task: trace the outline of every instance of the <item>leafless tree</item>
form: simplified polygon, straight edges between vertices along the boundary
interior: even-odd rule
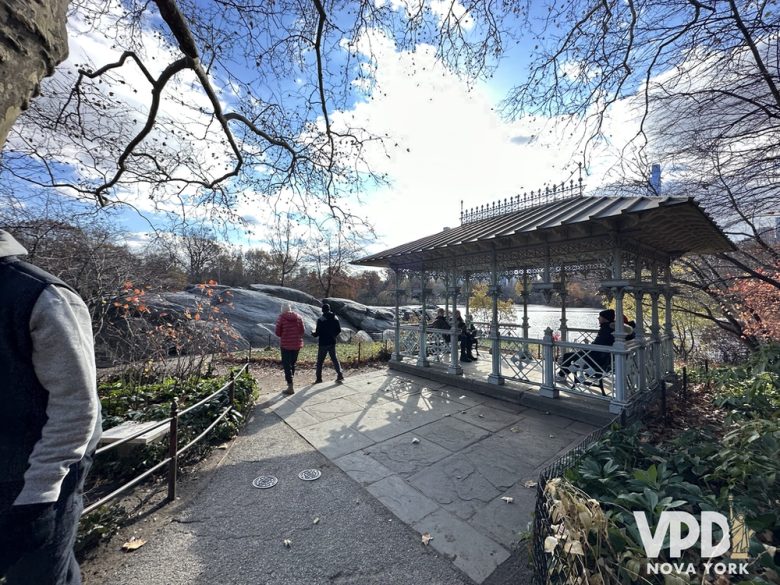
[[[445,62],[474,74],[484,71],[487,57],[498,50],[496,31],[500,25],[489,2],[411,3],[405,6],[370,1],[220,0],[205,2],[187,0],[73,0],[70,18],[80,26],[102,32],[122,54],[113,61],[99,55],[43,85],[43,96],[34,102],[6,151],[4,173],[13,179],[56,188],[72,196],[106,205],[144,196],[161,210],[171,211],[172,200],[186,207],[198,206],[212,214],[230,213],[245,198],[295,205],[302,213],[320,219],[325,212],[349,222],[355,219],[343,197],[369,183],[383,180],[362,162],[365,148],[379,138],[352,124],[347,113],[355,99],[355,87],[369,93],[373,44],[370,36],[380,30],[394,40],[398,48],[411,48],[422,42],[432,42]]]
[[[290,212],[277,216],[268,236],[267,242],[270,247],[270,260],[274,270],[278,284],[284,287],[287,277],[295,272],[304,253],[304,239],[296,230],[299,224]]]
[[[332,296],[336,287],[346,274],[346,270],[350,261],[356,257],[360,246],[360,237],[355,233],[347,232],[329,223],[318,225],[313,231],[309,241],[307,261],[319,287],[319,292],[325,297]]]
[[[551,3],[540,22],[527,21],[534,27],[538,43],[532,59],[529,79],[513,88],[504,104],[506,113],[514,118],[533,113],[567,119],[578,126],[585,141],[585,161],[593,146],[612,142],[610,115],[620,108],[632,108],[638,121],[637,132],[622,150],[614,175],[614,191],[648,194],[647,169],[650,161],[663,163],[670,178],[663,186],[663,195],[695,195],[737,244],[737,252],[684,260],[677,282],[688,285],[690,301],[685,307],[753,346],[757,341],[744,331],[745,316],[740,313],[734,287],[743,279],[757,279],[771,287],[777,287],[778,243],[766,235],[766,215],[776,209],[780,194],[780,76],[780,14],[765,2],[750,0],[705,1],[691,0],[573,0]]]

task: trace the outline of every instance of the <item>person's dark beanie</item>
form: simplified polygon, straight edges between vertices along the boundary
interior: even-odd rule
[[[611,323],[615,321],[615,311],[612,309],[608,309],[600,312],[599,311],[599,316],[605,319],[609,322]]]
[[[327,303],[323,303],[321,308],[323,313],[327,313],[331,312],[331,308],[329,304]],[[614,319],[614,312],[613,314],[613,321]]]

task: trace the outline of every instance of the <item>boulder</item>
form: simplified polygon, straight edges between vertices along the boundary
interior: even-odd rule
[[[144,297],[144,303],[149,309],[149,318],[158,321],[173,321],[183,318],[188,313],[192,316],[197,313],[200,321],[218,323],[226,322],[241,335],[242,340],[253,347],[278,346],[279,339],[274,334],[276,321],[284,306],[289,303],[296,312],[302,317],[306,334],[304,338],[308,343],[317,342],[310,334],[314,328],[321,313],[320,309],[307,303],[300,303],[272,296],[258,291],[225,287],[210,287],[206,289],[192,287],[185,291],[150,294]]]
[[[258,284],[250,284],[249,289],[275,297],[303,304],[312,305],[317,307],[321,307],[321,301],[312,296],[299,290],[276,285]]]
[[[352,342],[372,342],[373,340],[371,336],[365,331],[360,330],[352,338]]]
[[[332,310],[344,321],[349,325],[357,330],[363,330],[371,336],[380,336],[383,330],[394,326],[394,311],[385,307],[372,307],[364,305],[348,299],[336,298],[328,298],[323,301],[329,303]]]
[[[216,286],[193,285],[180,292],[150,293],[143,297],[143,304],[148,308],[143,314],[137,311],[131,316],[135,319],[144,319],[152,325],[176,323],[186,320],[196,321],[199,327],[218,326],[226,332],[221,336],[228,340],[231,347],[278,347],[279,340],[274,333],[276,321],[284,306],[291,304],[294,311],[301,315],[305,330],[304,342],[315,345],[317,341],[311,334],[321,313],[320,302],[308,294],[289,288],[267,285],[251,285],[250,289]],[[339,341],[346,342],[359,334],[362,340],[382,339],[383,331],[394,328],[394,309],[383,307],[371,307],[346,299],[333,298],[326,300],[340,319],[342,331]],[[116,317],[127,317],[118,308]]]

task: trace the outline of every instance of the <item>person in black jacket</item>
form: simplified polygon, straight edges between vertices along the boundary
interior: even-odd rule
[[[571,372],[571,367],[572,363],[580,359],[595,370],[601,372],[605,372],[611,370],[611,356],[609,352],[595,351],[586,351],[568,352],[563,354],[560,364],[560,369],[557,375],[558,381],[565,383],[567,374]],[[596,337],[591,343],[592,345],[607,346],[612,346],[614,343],[614,330],[615,312],[612,308],[600,312],[598,316],[599,328]]]
[[[318,352],[316,366],[316,378],[315,383],[322,383],[322,369],[325,357],[329,355],[337,374],[336,382],[340,382],[344,379],[342,369],[336,354],[336,344],[337,338],[341,331],[340,323],[336,315],[332,312],[329,303],[323,303],[322,308],[323,315],[317,320],[315,331],[311,332],[313,336],[318,338]]]
[[[459,310],[455,310],[453,316],[457,323],[457,327],[460,331],[459,338],[461,350],[460,357],[460,362],[470,362],[478,360],[472,353],[473,345],[473,338],[464,321]]]
[[[91,319],[87,306],[72,288],[54,276],[17,258],[28,253],[8,232],[0,229],[0,394],[0,581],[9,585],[81,585],[81,574],[74,552],[78,524],[83,506],[83,487],[102,429],[100,403],[97,391]]]

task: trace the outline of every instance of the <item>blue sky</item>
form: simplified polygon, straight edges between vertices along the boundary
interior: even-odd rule
[[[365,251],[369,252],[415,239],[457,224],[462,200],[467,208],[576,177],[576,164],[580,153],[578,141],[561,121],[533,117],[509,122],[501,117],[497,109],[507,90],[522,79],[533,41],[510,45],[493,77],[471,84],[455,75],[436,61],[433,48],[422,43],[412,50],[399,50],[390,39],[377,30],[360,42],[371,43],[374,55],[372,100],[358,93],[341,108],[330,112],[334,123],[360,124],[378,135],[387,135],[387,151],[369,148],[365,153],[368,164],[377,172],[386,173],[391,184],[368,189],[350,203],[353,212],[366,218],[375,226],[378,240]],[[110,41],[75,19],[71,24],[71,55],[58,71],[61,76],[76,64],[92,60],[96,66],[109,61],[120,52]],[[143,214],[125,208],[118,215],[133,240],[141,241],[149,229],[148,220],[162,224],[162,217],[153,208],[144,192],[125,191],[121,196]],[[237,213],[255,223],[252,235],[238,231],[232,233],[232,242],[245,248],[260,244],[263,225],[273,219],[262,199],[248,197],[238,202]],[[630,134],[632,113],[618,106],[608,123],[612,125],[615,148]],[[598,186],[609,167],[606,157],[597,158],[585,182],[591,187]],[[204,98],[184,83],[179,88],[181,101],[196,103]],[[151,54],[158,50],[161,64],[165,62],[165,47],[146,30]],[[126,84],[118,89],[120,93],[141,83],[128,70]],[[295,80],[288,80],[280,86],[291,93],[295,91]],[[139,98],[127,90],[123,97],[131,103]],[[177,115],[174,103],[166,113],[173,118]],[[401,0],[389,0],[401,10]],[[188,212],[197,217],[197,209]],[[260,94],[267,88],[257,87]]]

